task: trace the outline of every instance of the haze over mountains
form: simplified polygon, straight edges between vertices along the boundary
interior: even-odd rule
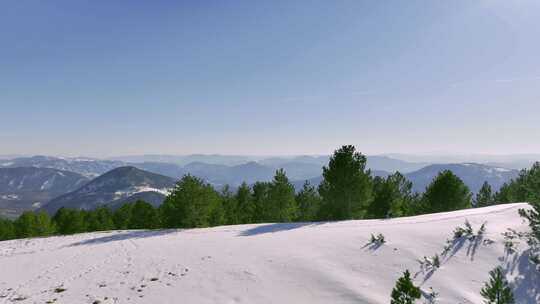
[[[328,156],[305,156],[271,157],[213,155],[165,156],[161,155],[121,157],[113,159],[69,158],[42,156],[8,158],[0,160],[0,215],[14,217],[24,210],[40,208],[52,213],[62,206],[89,209],[106,204],[114,208],[119,206],[125,202],[143,199],[155,205],[159,205],[177,180],[186,174],[192,174],[205,180],[217,189],[221,189],[225,185],[229,185],[234,189],[244,182],[252,184],[258,181],[270,181],[273,177],[276,169],[283,168],[296,189],[300,189],[306,180],[316,187],[322,179],[322,167],[327,164]],[[496,191],[504,183],[520,174],[518,170],[486,164],[470,163],[436,164],[406,161],[386,156],[368,156],[367,165],[375,176],[386,176],[396,171],[403,173],[412,182],[414,191],[421,192],[441,170],[450,169],[468,185],[472,192],[477,192],[484,181],[488,181]]]

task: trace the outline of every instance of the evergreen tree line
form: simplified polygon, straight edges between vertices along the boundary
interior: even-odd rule
[[[531,235],[533,239],[537,239],[534,242],[536,247],[540,246],[540,162],[536,162],[531,168],[522,170],[517,178],[503,185],[499,191],[494,196],[492,200],[501,203],[528,202],[532,208],[520,210],[520,215],[528,220],[531,231]]]
[[[90,211],[61,208],[51,219],[45,212],[26,212],[14,221],[0,220],[0,240],[6,239],[120,229],[188,228],[251,223],[274,222],[315,221],[397,217],[455,210],[491,204],[498,197],[522,198],[522,187],[513,186],[514,180],[493,196],[487,182],[474,200],[468,187],[450,171],[440,172],[422,194],[413,193],[411,183],[399,171],[386,177],[374,177],[366,167],[366,157],[351,146],[343,146],[332,155],[327,166],[323,167],[323,180],[318,188],[306,182],[297,193],[283,170],[277,170],[271,182],[258,182],[252,185],[244,183],[233,193],[227,185],[219,193],[211,185],[192,175],[186,175],[179,181],[160,207],[156,208],[143,201],[127,204],[116,210],[103,207]],[[516,181],[526,180],[529,188],[534,188],[539,199],[540,183],[521,176]],[[532,170],[540,172],[540,166],[536,165]],[[506,189],[521,189],[514,193]],[[512,200],[500,200],[507,203]]]
[[[25,212],[14,221],[0,219],[0,240],[56,235],[63,235],[87,232],[100,231],[130,229],[147,229],[160,228],[160,218],[157,209],[150,204],[140,200],[133,203],[129,203],[124,205],[118,209],[113,211],[107,207],[102,207],[92,210],[83,210],[63,208],[59,209],[52,218],[45,212],[35,212],[29,211]]]

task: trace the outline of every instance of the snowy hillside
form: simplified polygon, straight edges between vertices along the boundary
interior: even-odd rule
[[[148,231],[125,231],[0,242],[0,303],[214,303],[389,303],[390,293],[398,277],[408,268],[414,276],[416,284],[426,291],[431,287],[440,294],[438,303],[482,303],[479,292],[491,269],[499,265],[503,266],[513,286],[517,303],[540,303],[540,273],[531,266],[524,251],[527,245],[520,243],[516,254],[505,254],[502,233],[510,228],[522,231],[528,228],[517,213],[526,204],[511,204],[491,207],[389,220],[370,220],[323,223],[269,224],[231,226],[203,229]],[[485,221],[486,229],[484,236],[472,240],[464,239],[454,242],[448,254],[441,258],[441,267],[434,271],[421,271],[419,260],[440,253],[457,226],[462,226],[467,218],[476,232]],[[380,246],[366,246],[371,233],[383,233],[387,242]]]
[[[138,199],[143,199],[147,198],[156,205],[160,204],[168,194],[169,190],[174,187],[175,180],[169,177],[156,174],[135,168],[135,167],[128,166],[114,169],[94,179],[80,188],[74,191],[58,197],[50,201],[41,208],[53,215],[56,211],[62,207],[66,207],[78,209],[93,209],[101,205],[110,204],[119,206],[121,202],[136,201],[128,199],[136,194]],[[157,202],[152,201],[151,196],[160,196]],[[149,194],[141,196],[141,193]]]

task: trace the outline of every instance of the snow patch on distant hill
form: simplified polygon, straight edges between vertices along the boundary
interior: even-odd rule
[[[112,200],[116,200],[128,197],[138,193],[147,192],[156,192],[161,194],[165,196],[169,195],[172,189],[168,189],[168,188],[165,189],[155,188],[147,186],[134,186],[136,187],[132,187],[117,191],[114,194],[114,199]]]
[[[17,200],[19,200],[19,196],[15,194],[7,194],[5,195],[0,195],[0,198],[6,200],[12,201]]]

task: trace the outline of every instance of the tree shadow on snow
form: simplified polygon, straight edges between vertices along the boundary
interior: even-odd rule
[[[370,242],[366,244],[362,247],[362,249],[366,248],[371,251],[375,251],[380,248],[383,244],[382,242]]]
[[[172,228],[167,230],[141,230],[127,231],[104,236],[100,237],[97,237],[73,243],[67,246],[68,247],[80,246],[85,245],[92,245],[101,244],[119,241],[134,239],[138,239],[159,236],[168,234],[180,231]]]
[[[423,284],[429,280],[435,272],[436,270],[436,268],[433,268],[428,271],[424,273],[424,277],[422,281],[421,286],[423,286]]]
[[[262,234],[282,232],[296,229],[309,226],[313,226],[317,225],[324,224],[324,222],[319,223],[305,222],[299,223],[277,223],[262,225],[248,229],[239,233],[239,236],[253,236]]]
[[[446,261],[450,260],[456,254],[457,254],[464,245],[467,239],[466,237],[461,237],[454,240],[453,241],[451,245],[451,250],[449,253],[449,254],[444,255]]]
[[[467,250],[467,256],[469,256],[472,262],[473,261],[477,250],[479,246],[483,241],[483,235],[477,235],[479,236],[475,236],[474,239],[469,239],[469,244]]]
[[[520,254],[512,254],[511,258],[509,254],[504,258],[505,266],[503,267],[505,274],[515,278],[511,284],[515,299],[516,299],[516,303],[523,304],[535,304],[540,303],[540,271],[535,264],[529,260],[530,248]]]

